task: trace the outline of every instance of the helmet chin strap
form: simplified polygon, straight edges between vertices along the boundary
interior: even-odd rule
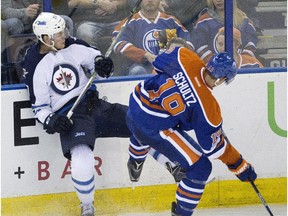
[[[220,79],[221,78],[219,78],[215,80],[214,85],[216,87],[222,84],[220,83],[219,85]]]
[[[47,46],[51,48],[55,51],[56,51],[56,52],[60,50],[56,49],[54,45],[55,45],[53,37],[50,37],[50,39],[52,43],[51,45],[50,43],[50,45],[43,41],[42,42]]]
[[[215,80],[214,85],[214,87],[220,86],[227,78],[225,77],[226,78],[222,77],[224,78],[219,78]]]

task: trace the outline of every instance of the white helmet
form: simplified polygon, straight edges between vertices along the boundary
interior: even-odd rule
[[[33,23],[33,31],[37,38],[43,43],[47,45],[43,40],[42,35],[48,35],[52,40],[54,34],[60,32],[64,30],[66,25],[65,20],[60,16],[53,13],[47,12],[43,12],[39,14],[39,15],[35,20]]]

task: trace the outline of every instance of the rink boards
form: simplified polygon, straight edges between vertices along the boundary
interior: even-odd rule
[[[256,183],[268,202],[286,202],[287,186],[287,73],[280,72],[276,73],[266,73],[240,74],[230,86],[221,86],[215,89],[214,94],[220,104],[224,121],[223,126],[231,142],[242,153],[243,157],[253,164],[259,177]],[[16,203],[39,207],[60,202],[66,206],[73,208],[79,204],[70,181],[70,174],[69,163],[62,155],[58,136],[49,135],[44,132],[41,125],[33,119],[33,114],[29,103],[27,89],[22,85],[15,85],[11,86],[2,86],[1,139],[1,181],[2,213],[8,213],[14,210]],[[96,140],[94,153],[96,162],[95,166],[96,182],[95,204],[100,212],[104,213],[133,211],[138,209],[158,211],[170,208],[171,201],[175,199],[175,185],[171,176],[162,166],[148,156],[140,181],[132,191],[126,166],[128,155],[128,138],[109,138]],[[209,184],[200,205],[205,206],[240,204],[260,202],[258,198],[249,184],[239,182],[220,161],[213,161],[213,171],[211,176],[217,177],[215,181]],[[101,81],[97,84],[100,95],[109,101],[128,104],[129,95],[134,87],[142,78],[122,79],[116,78],[105,81]]]

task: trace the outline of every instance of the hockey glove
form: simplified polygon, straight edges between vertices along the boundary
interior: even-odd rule
[[[251,179],[253,182],[257,177],[257,175],[252,165],[242,158],[242,156],[241,155],[237,162],[233,165],[228,165],[229,170],[235,174],[242,182],[248,181],[248,179]]]
[[[68,131],[73,125],[72,121],[71,121],[64,115],[60,115],[55,113],[51,113],[45,120],[44,122],[44,126],[43,127],[45,131],[49,134],[53,134],[56,132],[60,133],[64,133]]]
[[[106,78],[110,77],[113,74],[114,68],[113,62],[111,58],[102,56],[101,57],[100,55],[95,57],[94,62],[95,70],[99,76]]]

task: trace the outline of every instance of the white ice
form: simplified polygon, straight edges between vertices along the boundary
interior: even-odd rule
[[[193,215],[194,216],[268,216],[270,215],[264,205],[260,204],[261,205],[252,205],[228,207],[208,208],[202,208],[196,209]],[[272,212],[274,216],[287,216],[287,205],[285,204],[268,204],[268,206]],[[152,213],[137,213],[123,214],[117,216],[170,216],[172,212],[168,211],[164,211],[166,212]]]

